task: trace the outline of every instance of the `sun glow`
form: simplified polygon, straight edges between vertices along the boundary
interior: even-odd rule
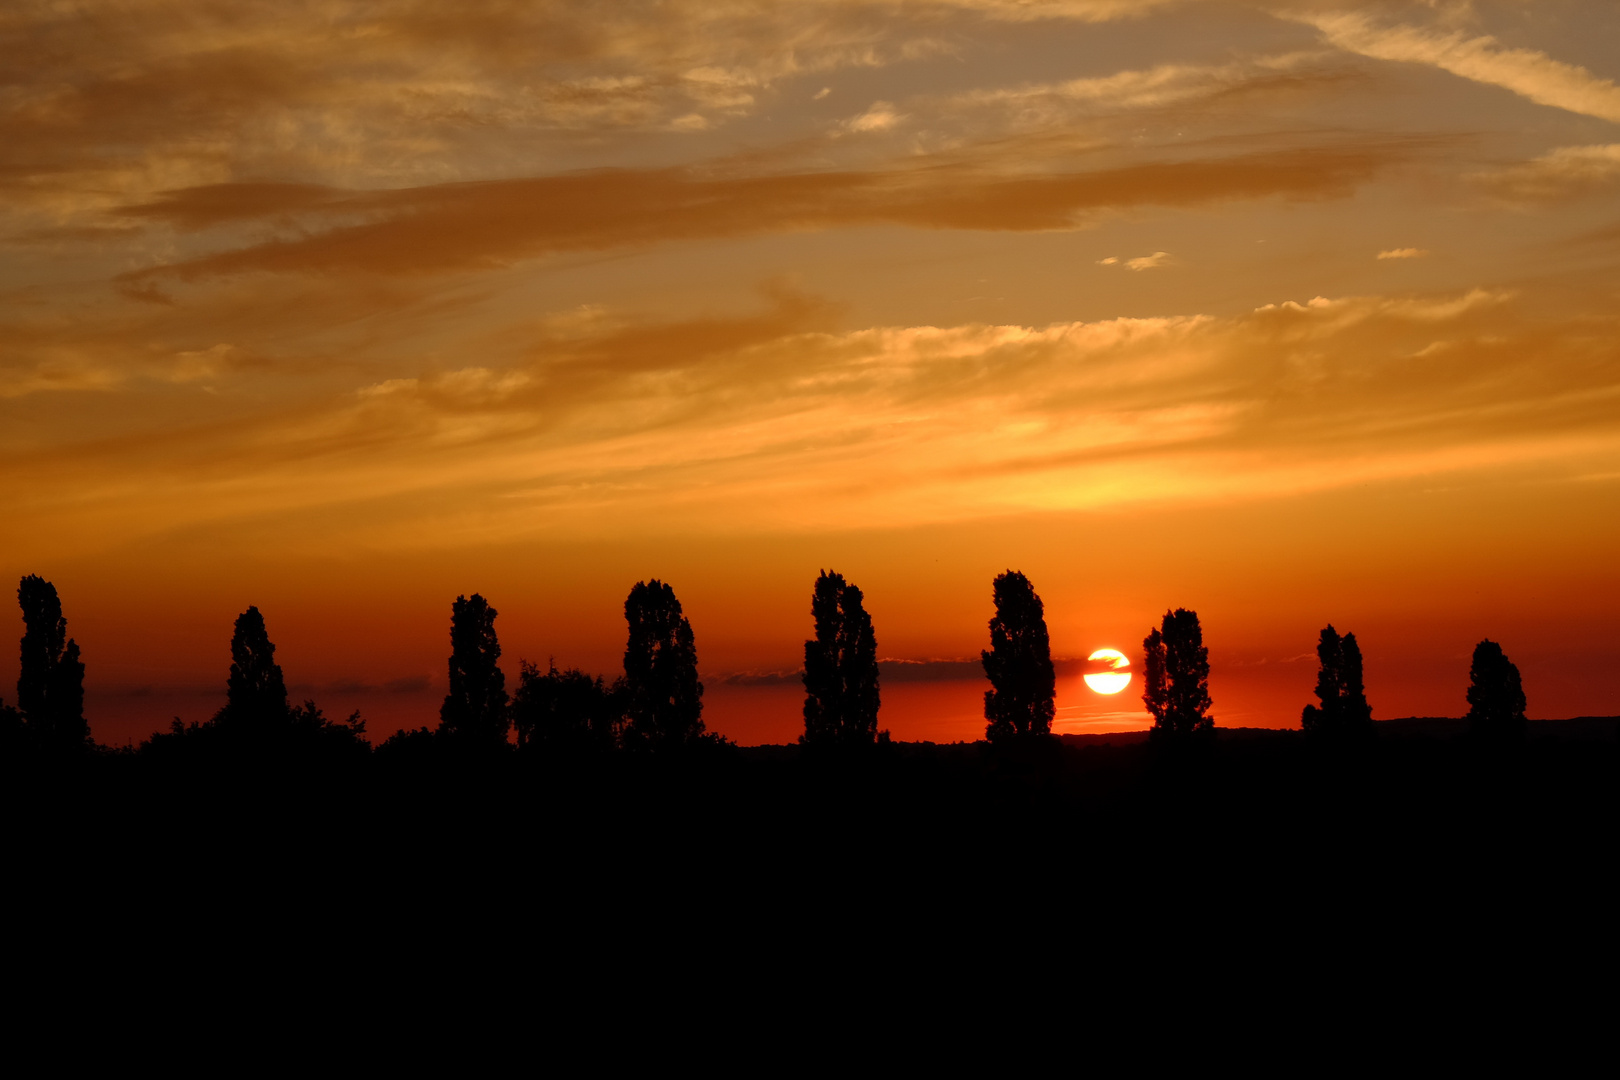
[[[1131,673],[1122,669],[1129,668],[1129,660],[1120,651],[1105,647],[1092,653],[1088,659],[1092,665],[1098,666],[1101,670],[1084,673],[1083,679],[1089,688],[1098,694],[1113,695],[1123,691],[1131,682]]]

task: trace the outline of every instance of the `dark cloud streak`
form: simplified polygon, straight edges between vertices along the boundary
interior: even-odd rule
[[[1412,141],[1385,141],[1144,164],[1078,173],[1008,176],[949,166],[907,171],[806,173],[744,178],[707,178],[688,170],[603,170],[553,176],[341,194],[322,187],[282,184],[212,185],[169,192],[159,200],[126,208],[124,212],[189,228],[296,213],[361,215],[373,218],[123,275],[128,280],[164,275],[190,280],[248,272],[426,274],[495,267],[551,253],[641,247],[678,240],[887,224],[930,229],[1036,231],[1074,228],[1089,215],[1138,207],[1181,207],[1252,198],[1318,199],[1339,196],[1418,149]]]

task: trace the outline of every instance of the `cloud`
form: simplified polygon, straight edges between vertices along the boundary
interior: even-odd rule
[[[1082,112],[1152,109],[1218,96],[1238,89],[1291,84],[1333,76],[1307,69],[1320,60],[1320,54],[1296,52],[1217,65],[1170,63],[1143,69],[1128,69],[1108,75],[961,93],[944,100],[942,110],[993,109],[1007,114],[1013,122],[1026,127],[1041,127],[1063,122]]]
[[[368,192],[286,191],[260,184],[241,194],[220,185],[178,190],[121,211],[190,228],[256,209],[268,217],[280,216],[293,201],[304,207],[308,220],[286,237],[125,274],[130,283],[162,276],[190,279],[248,272],[420,274],[494,267],[555,252],[641,247],[676,240],[879,224],[935,229],[1038,231],[1078,228],[1100,213],[1135,207],[1188,206],[1266,197],[1314,199],[1342,196],[1383,168],[1423,148],[1417,141],[1322,146],[1244,155],[1140,164],[1083,172],[1004,176],[960,165],[889,171],[802,173],[718,179],[689,170],[605,170],[567,175]],[[321,220],[354,221],[322,229]]]
[[[1133,271],[1142,271],[1157,268],[1167,264],[1172,258],[1167,252],[1159,251],[1149,255],[1126,260],[1124,264],[1127,268]]]
[[[315,210],[329,206],[341,199],[343,193],[325,186],[294,183],[243,182],[237,183],[206,185],[161,194],[153,202],[119,207],[120,217],[158,219],[185,230],[198,230],[248,220],[271,218]]]
[[[1155,9],[1170,6],[1183,0],[924,0],[922,6],[970,10],[990,18],[1009,21],[1067,20],[1095,23],[1143,18]]]
[[[1428,255],[1428,251],[1413,247],[1380,250],[1376,256],[1376,260],[1406,260],[1422,258]]]
[[[1609,191],[1620,185],[1620,144],[1559,147],[1528,162],[1498,170],[1477,174],[1473,179],[1501,196],[1515,200],[1547,201]]]
[[[844,125],[848,130],[859,133],[890,130],[904,118],[894,111],[893,105],[887,102],[879,101],[870,106],[865,112],[846,121]]]
[[[1377,25],[1367,16],[1356,11],[1292,16],[1317,28],[1329,43],[1347,51],[1382,60],[1427,64],[1477,82],[1503,87],[1535,103],[1620,123],[1620,89],[1612,80],[1599,78],[1583,67],[1560,62],[1537,50],[1503,48],[1490,36],[1468,37],[1459,31],[1448,32],[1405,25]]]
[[[1104,266],[1120,265],[1127,269],[1134,271],[1142,271],[1157,268],[1174,262],[1173,258],[1168,252],[1158,251],[1150,255],[1127,259],[1123,260],[1115,256],[1110,256],[1097,261],[1097,265]]]
[[[145,434],[13,453],[10,522],[88,543],[178,528],[241,528],[241,543],[437,545],[503,541],[540,532],[590,536],[656,520],[662,529],[700,531],[717,521],[733,532],[955,521],[1006,514],[1226,498],[1268,498],[1351,483],[1620,455],[1612,420],[1620,395],[1620,374],[1593,345],[1620,329],[1614,316],[1561,324],[1498,291],[1419,297],[1350,297],[1270,304],[1246,315],[1115,319],[1035,327],[981,324],[827,329],[816,301],[782,293],[757,316],[605,326],[537,341],[531,359],[510,367],[459,367],[210,425],[156,424]],[[307,534],[281,527],[316,513],[325,525]]]

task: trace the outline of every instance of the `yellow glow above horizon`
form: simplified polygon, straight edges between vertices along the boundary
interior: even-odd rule
[[[1094,692],[1105,695],[1117,694],[1124,690],[1131,682],[1131,673],[1121,670],[1129,667],[1129,661],[1123,653],[1111,648],[1103,648],[1093,652],[1087,659],[1092,662],[1100,662],[1106,667],[1105,671],[1085,673],[1083,677],[1086,684]]]

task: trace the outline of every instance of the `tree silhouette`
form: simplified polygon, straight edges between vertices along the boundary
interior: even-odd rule
[[[0,698],[0,752],[9,755],[25,748],[26,728],[21,713],[13,707],[5,704],[4,700]]]
[[[990,621],[991,649],[981,652],[981,662],[992,687],[983,697],[987,739],[998,741],[1013,737],[1048,734],[1054,713],[1055,669],[1050,656],[1049,639],[1042,602],[1023,573],[1008,571],[996,577],[992,586],[996,614]]]
[[[235,620],[231,642],[232,663],[227,678],[227,702],[207,722],[184,724],[177,717],[168,732],[156,733],[142,744],[141,755],[174,760],[210,761],[237,770],[271,770],[365,760],[371,752],[364,721],[357,710],[343,722],[330,722],[312,700],[291,706],[282,670],[274,659],[276,648],[269,638],[265,619],[252,605]]]
[[[216,717],[216,722],[241,734],[261,734],[286,720],[289,713],[288,696],[281,668],[274,660],[275,645],[269,640],[265,621],[256,606],[251,606],[235,620],[231,646],[232,662],[227,683],[227,704]]]
[[[20,579],[18,597],[26,629],[20,644],[20,668],[17,686],[18,708],[30,741],[39,746],[67,750],[91,746],[88,726],[83,714],[83,688],[84,668],[77,643],[66,636],[66,623],[55,586],[33,574]]]
[[[864,608],[861,590],[845,581],[839,573],[822,571],[815,585],[812,598],[815,638],[805,642],[803,680],[806,692],[803,713],[805,729],[800,741],[807,746],[862,746],[876,741],[880,696],[875,637],[872,622]]]
[[[607,686],[601,677],[594,677],[574,668],[560,672],[552,662],[544,673],[531,663],[522,663],[518,686],[511,701],[511,715],[516,732],[518,748],[522,751],[543,750],[563,753],[604,752],[613,750],[616,743],[622,691],[619,685]]]
[[[504,675],[497,663],[501,652],[494,625],[497,612],[476,592],[472,597],[458,596],[453,605],[450,637],[452,649],[448,662],[449,691],[441,706],[439,735],[462,747],[488,750],[505,748],[509,726]]]
[[[661,750],[678,748],[702,739],[705,729],[701,716],[703,687],[698,678],[694,634],[671,587],[656,579],[635,584],[624,603],[629,636],[624,656],[626,729],[625,742],[631,748]]]
[[[1166,613],[1160,629],[1153,630],[1144,641],[1144,703],[1155,719],[1151,735],[1156,741],[1179,742],[1213,733],[1213,722],[1207,711],[1213,703],[1208,690],[1208,650],[1203,644],[1202,632],[1196,612],[1177,609]]]
[[[1302,728],[1313,738],[1345,738],[1370,733],[1372,724],[1371,710],[1364,693],[1362,656],[1353,632],[1340,637],[1331,624],[1321,631],[1317,648],[1320,667],[1315,693],[1320,705],[1306,705],[1302,713]]]
[[[1467,698],[1470,708],[1467,718],[1470,734],[1492,741],[1522,740],[1528,727],[1525,712],[1527,703],[1518,669],[1507,657],[1499,644],[1486,638],[1478,644],[1473,652]]]

